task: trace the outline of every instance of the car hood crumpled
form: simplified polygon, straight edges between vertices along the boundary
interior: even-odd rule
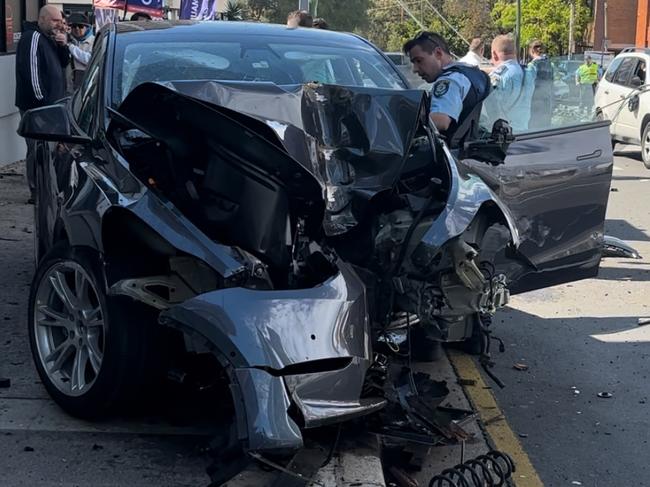
[[[265,139],[280,148],[316,178],[325,192],[326,210],[324,229],[328,235],[342,234],[356,225],[358,212],[363,211],[364,203],[378,192],[393,186],[399,175],[418,127],[427,120],[427,94],[417,90],[396,90],[316,84],[282,86],[261,82],[172,81],[163,83],[146,83],[135,88],[118,110],[128,117],[148,97],[161,97],[161,87],[189,100],[204,102],[227,109],[226,113],[248,129],[259,133],[259,121],[271,129],[275,140]]]

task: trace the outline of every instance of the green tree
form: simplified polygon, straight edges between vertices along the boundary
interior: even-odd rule
[[[568,51],[570,6],[568,0],[521,0],[521,34],[520,38],[522,47],[536,38],[546,44],[549,54],[554,55],[562,55]],[[516,4],[510,0],[498,0],[492,11],[492,17],[503,32],[514,32],[516,17]],[[585,0],[575,0],[575,31],[574,38],[579,42],[585,31],[591,14],[585,4]]]
[[[229,0],[226,6],[226,10],[224,14],[224,18],[229,21],[239,21],[243,20],[244,14],[244,6],[237,1]]]
[[[439,33],[448,41],[451,51],[462,56],[467,50],[467,45],[464,40],[449,27],[437,14],[431,6],[435,7],[458,31],[457,23],[445,11],[443,0],[423,0],[417,5],[409,3],[409,9],[418,22],[410,16],[396,3],[392,0],[374,0],[368,11],[368,27],[362,34],[382,49],[386,51],[399,51],[407,40],[414,37],[418,32],[422,30],[421,25],[427,30]]]

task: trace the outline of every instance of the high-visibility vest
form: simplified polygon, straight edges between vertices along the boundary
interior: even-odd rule
[[[595,84],[598,80],[598,66],[595,62],[588,65],[585,63],[580,66],[577,71],[578,78],[580,84]]]

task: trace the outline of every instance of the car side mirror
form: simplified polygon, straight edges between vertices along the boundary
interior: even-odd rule
[[[495,166],[504,163],[509,145],[515,140],[510,124],[503,119],[499,119],[494,122],[491,134],[488,138],[474,141],[466,142],[461,150],[460,159],[472,159],[488,163]]]
[[[64,104],[56,104],[29,110],[24,114],[19,125],[18,134],[25,138],[40,140],[52,141],[82,144],[91,142],[91,139],[85,135],[79,134],[73,127],[70,120],[68,111]]]

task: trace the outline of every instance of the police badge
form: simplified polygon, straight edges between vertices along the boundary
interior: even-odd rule
[[[449,88],[449,81],[447,80],[440,80],[435,83],[433,89],[433,95],[438,98],[441,97],[446,94]]]

